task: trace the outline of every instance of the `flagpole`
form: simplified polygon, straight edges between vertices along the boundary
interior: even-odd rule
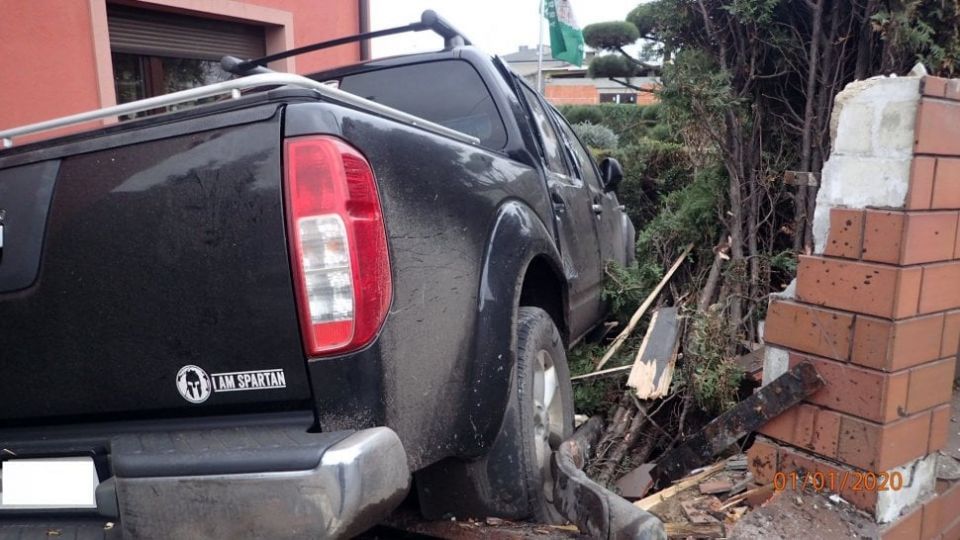
[[[539,14],[538,23],[539,27],[538,58],[537,81],[537,88],[538,92],[543,93],[542,78],[543,50],[543,17],[544,0],[539,0]]]

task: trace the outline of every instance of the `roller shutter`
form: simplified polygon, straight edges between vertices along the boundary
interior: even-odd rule
[[[108,6],[108,26],[112,52],[157,56],[217,60],[226,55],[249,59],[265,55],[264,27],[175,14],[129,8],[122,6]]]

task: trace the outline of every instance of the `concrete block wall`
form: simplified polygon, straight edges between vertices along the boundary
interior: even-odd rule
[[[838,96],[833,120],[834,150],[824,168],[815,217],[815,255],[801,256],[795,288],[771,300],[764,330],[768,349],[764,377],[765,383],[798,361],[812,363],[826,383],[824,389],[765,426],[750,452],[750,468],[760,482],[772,482],[776,473],[821,473],[837,479],[834,486],[846,500],[875,516],[882,538],[960,538],[960,485],[936,484],[936,452],[946,444],[957,355],[960,348],[960,80],[908,78],[877,78],[852,84]],[[858,472],[889,473],[896,471],[905,480],[901,489],[873,489],[840,483],[839,478]]]

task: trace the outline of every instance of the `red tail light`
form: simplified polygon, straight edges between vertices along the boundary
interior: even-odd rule
[[[392,286],[384,223],[375,181],[370,165],[358,151],[339,139],[324,136],[287,139],[285,146],[285,168],[286,210],[294,281],[305,348],[310,356],[350,351],[366,346],[374,337],[385,319],[391,299]]]

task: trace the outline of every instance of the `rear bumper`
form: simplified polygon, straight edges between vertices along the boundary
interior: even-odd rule
[[[407,494],[410,484],[410,473],[405,452],[397,435],[388,428],[379,427],[353,433],[324,450],[318,465],[310,469],[282,471],[125,477],[118,471],[111,484],[102,485],[98,497],[102,511],[110,505],[109,492],[115,488],[118,519],[126,538],[336,538],[352,536],[374,525],[393,510]],[[209,469],[216,470],[219,464],[207,463]]]
[[[29,510],[0,510],[0,538],[46,537],[49,529],[61,530],[63,536],[82,538],[223,538],[335,538],[352,536],[378,523],[402,501],[409,489],[411,476],[405,451],[394,431],[381,427],[358,431],[311,433],[312,412],[299,412],[109,424],[78,424],[62,427],[40,427],[0,432],[0,445],[6,457],[93,456],[100,478],[96,510],[33,511]]]

